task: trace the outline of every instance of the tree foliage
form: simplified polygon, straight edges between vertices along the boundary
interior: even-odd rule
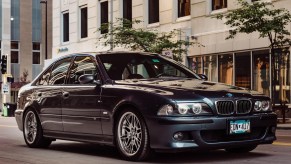
[[[161,54],[165,50],[172,50],[174,59],[178,61],[182,61],[182,54],[185,54],[187,51],[187,47],[197,44],[196,42],[192,42],[187,40],[177,39],[177,36],[181,35],[181,31],[177,30],[173,30],[169,32],[158,32],[158,31],[141,28],[133,28],[133,26],[142,22],[138,20],[131,21],[124,19],[119,18],[115,24],[114,22],[113,28],[106,33],[102,34],[98,40],[102,45],[107,46],[113,43],[113,47],[123,47],[130,50],[134,51],[138,51],[151,52]],[[103,24],[97,31],[105,31],[109,28],[109,23],[107,24]],[[111,34],[113,38],[111,43]]]
[[[291,16],[288,10],[281,8],[276,10],[271,2],[262,2],[258,1],[256,2],[250,3],[244,0],[238,0],[238,4],[242,7],[231,11],[225,14],[220,14],[215,17],[221,19],[225,18],[226,20],[225,24],[230,26],[232,28],[229,32],[229,36],[225,39],[230,39],[234,37],[237,33],[244,33],[249,34],[255,32],[259,33],[260,38],[268,38],[270,42],[270,47],[274,49],[275,48],[281,48],[287,45],[291,45],[291,41],[288,36],[290,36],[290,32],[286,29],[287,25],[291,22]]]

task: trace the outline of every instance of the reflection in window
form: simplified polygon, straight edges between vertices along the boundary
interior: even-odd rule
[[[219,82],[225,83],[231,85],[233,84],[233,55],[231,54],[227,55],[219,55],[218,61],[219,63],[219,67],[218,65],[219,71]]]
[[[88,56],[78,56],[80,57],[76,57],[70,69],[69,77],[68,80],[68,84],[80,84],[79,80],[80,76],[85,75],[92,75],[97,77],[97,72],[96,67],[93,60]]]
[[[65,58],[67,59],[63,59],[57,62],[54,66],[54,67],[51,72],[49,83],[50,85],[59,84],[64,84],[65,82],[66,75],[69,67],[70,65],[71,58]]]
[[[269,71],[270,73],[269,55],[269,50],[264,50],[266,51],[257,51],[253,52],[253,89],[260,92],[265,94],[266,95],[270,95],[270,89],[269,91],[270,81],[270,76]]]
[[[193,57],[191,61],[190,59],[190,67],[192,71],[198,74],[202,74],[203,73],[202,66],[202,61],[201,57],[194,57],[194,59]]]
[[[182,17],[190,15],[190,9],[191,3],[190,5],[190,0],[178,0],[178,17]]]
[[[215,55],[211,56],[205,56],[203,57],[204,65],[203,63],[204,69],[204,73],[208,78],[209,81],[218,81],[217,64],[217,56]]]
[[[280,103],[280,99],[281,100],[285,102],[290,103],[290,60],[290,54],[278,49],[275,53],[275,61],[274,65],[275,67],[275,71],[274,76],[275,80],[273,85],[275,85],[274,100],[272,100],[276,103]],[[280,92],[280,81],[282,85],[282,92]]]
[[[227,0],[212,0],[212,10],[216,10],[220,9],[227,8]]]
[[[250,52],[245,52],[241,53],[236,53],[235,56],[235,85],[237,86],[246,88],[251,89],[251,73],[250,56]]]

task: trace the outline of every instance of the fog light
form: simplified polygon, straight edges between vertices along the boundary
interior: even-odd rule
[[[173,137],[174,137],[175,140],[179,141],[183,140],[184,136],[185,135],[181,132],[176,132],[178,133],[175,133]]]
[[[276,131],[276,127],[274,126],[272,128],[271,126],[271,131],[274,135]]]

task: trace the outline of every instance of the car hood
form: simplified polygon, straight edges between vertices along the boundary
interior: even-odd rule
[[[202,96],[201,98],[205,97],[210,98],[220,98],[224,97],[229,98],[241,97],[264,96],[263,94],[258,92],[243,88],[225,84],[189,78],[182,79],[172,78],[165,78],[163,79],[143,79],[123,80],[115,81],[116,84],[122,85],[125,87],[129,87],[133,89],[137,89],[142,90],[149,92],[153,92],[157,94],[167,95],[168,96],[177,99],[185,99],[190,98],[195,95],[196,96]]]

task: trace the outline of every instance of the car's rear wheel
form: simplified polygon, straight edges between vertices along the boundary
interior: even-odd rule
[[[148,131],[145,123],[143,119],[140,115],[140,114],[133,110],[128,109],[130,110],[125,110],[121,112],[116,122],[117,124],[115,127],[115,131],[116,145],[120,153],[123,157],[124,159],[133,161],[137,161],[146,159],[149,155],[151,150],[150,151],[149,140]]]
[[[53,141],[47,138],[43,137],[42,127],[40,122],[35,111],[31,109],[29,109],[25,112],[24,116],[23,127],[23,133],[25,141],[28,146],[32,148],[43,148],[48,147],[51,143]]]
[[[249,152],[253,150],[258,146],[256,145],[249,145],[251,146],[247,146],[232,148],[228,148],[224,150],[231,153],[245,153]]]

